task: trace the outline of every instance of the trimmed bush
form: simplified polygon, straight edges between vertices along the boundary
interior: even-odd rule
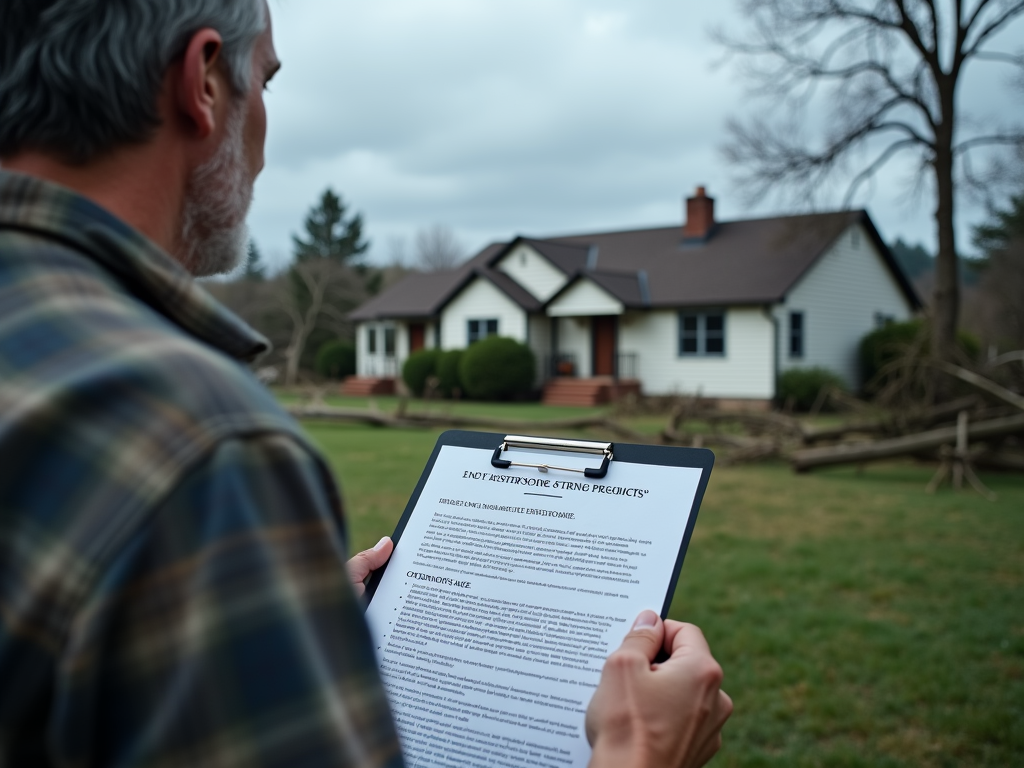
[[[331,379],[342,379],[347,376],[355,374],[356,368],[356,352],[353,343],[336,339],[322,344],[317,351],[314,364],[314,369],[318,375]]]
[[[443,397],[451,397],[455,389],[464,389],[459,377],[459,366],[464,350],[449,350],[439,353],[436,369],[436,375],[439,380],[438,388]]]
[[[879,374],[888,365],[906,355],[915,348],[920,356],[928,355],[930,348],[930,330],[923,320],[916,319],[910,321],[889,323],[867,334],[861,341],[860,352],[862,383],[865,391],[869,393],[876,392],[886,383],[886,377]],[[975,337],[961,330],[957,335],[957,344],[961,353],[971,360],[976,360],[980,353],[980,343]]]
[[[467,394],[471,397],[484,400],[500,400],[528,394],[532,388],[535,375],[535,361],[533,353],[527,346],[509,338],[492,336],[475,343],[465,350],[459,364],[459,378]]]
[[[778,400],[784,404],[792,400],[795,409],[801,411],[811,410],[823,387],[835,387],[841,390],[846,389],[844,380],[831,370],[821,367],[791,369],[781,374],[778,384]]]
[[[422,397],[428,377],[435,375],[439,352],[435,349],[425,349],[410,354],[403,365],[402,374],[403,381],[416,396]]]

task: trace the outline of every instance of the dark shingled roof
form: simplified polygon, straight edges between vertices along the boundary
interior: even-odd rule
[[[550,240],[545,240],[530,238],[517,238],[513,243],[526,243],[546,257],[558,268],[567,275],[571,275],[576,272],[585,268],[589,250],[589,244],[578,245],[561,243]]]
[[[581,280],[590,280],[621,302],[626,308],[642,308],[649,307],[649,289],[644,283],[645,279],[644,272],[623,272],[579,271],[571,280],[547,301],[549,305]]]
[[[524,309],[531,312],[540,311],[545,305],[509,276],[502,272],[487,268],[479,268],[474,272],[480,276],[486,278]]]
[[[415,272],[409,274],[347,315],[351,319],[357,321],[392,318],[421,319],[435,316],[446,303],[474,277],[476,268],[484,268],[496,254],[506,249],[507,243],[494,243],[486,247],[471,259],[456,269],[424,273]]]
[[[457,271],[410,276],[349,315],[356,320],[390,317],[426,317],[436,314],[453,295],[478,274],[487,278],[530,312],[540,304],[508,277],[489,268],[518,243],[526,243],[540,252],[568,276],[587,276],[630,308],[768,304],[780,301],[847,228],[859,222],[866,230],[913,308],[922,304],[878,234],[866,212],[859,210],[718,223],[705,241],[683,241],[681,226],[547,238],[518,238],[506,244],[491,244]]]

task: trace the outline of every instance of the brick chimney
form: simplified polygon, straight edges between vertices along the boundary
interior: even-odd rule
[[[714,214],[714,199],[706,195],[705,186],[698,186],[694,196],[686,199],[686,216],[683,231],[684,240],[704,240],[709,237],[715,225]]]

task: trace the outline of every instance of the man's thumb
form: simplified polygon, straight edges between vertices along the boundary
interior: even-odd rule
[[[640,613],[635,621],[631,630],[623,640],[620,650],[643,654],[652,663],[660,651],[664,640],[664,624],[660,617],[654,611],[646,610]]]

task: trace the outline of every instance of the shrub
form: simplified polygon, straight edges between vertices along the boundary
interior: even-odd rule
[[[402,376],[405,383],[416,396],[422,396],[429,377],[435,375],[439,352],[435,349],[425,349],[410,354],[403,365]]]
[[[867,334],[861,341],[860,352],[862,382],[865,392],[876,392],[884,386],[888,378],[881,372],[890,364],[913,351],[916,357],[922,358],[928,354],[930,349],[929,329],[924,321],[917,319],[911,321],[889,323]],[[975,337],[961,330],[957,335],[957,345],[961,354],[969,360],[976,360],[980,352],[980,343]]]
[[[835,387],[841,390],[845,390],[845,384],[842,378],[829,369],[820,367],[790,369],[780,376],[778,386],[778,398],[783,404],[792,400],[794,408],[801,411],[806,411],[811,409],[824,387]]]
[[[441,394],[446,397],[451,397],[455,389],[464,389],[459,377],[459,366],[464,350],[449,350],[440,353],[437,361],[436,374],[439,380],[438,388]]]
[[[342,379],[356,372],[356,353],[353,343],[336,339],[322,344],[317,350],[313,369],[321,376],[331,379]]]
[[[476,399],[492,400],[503,399],[526,394],[532,389],[535,373],[535,361],[533,353],[527,346],[509,338],[493,336],[472,344],[463,354],[459,366],[459,378],[467,394]]]

